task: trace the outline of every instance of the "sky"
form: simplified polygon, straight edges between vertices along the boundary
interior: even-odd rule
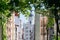
[[[25,16],[21,13],[20,16],[20,18],[24,24],[25,23],[28,21]]]

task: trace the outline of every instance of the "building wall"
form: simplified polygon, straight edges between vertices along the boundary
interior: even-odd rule
[[[24,24],[23,25],[24,29],[23,27],[24,31],[23,34],[24,32],[24,40],[34,40],[34,32],[33,25],[30,25],[29,21],[28,23]]]
[[[34,40],[34,25],[31,25],[31,34],[30,37],[31,35],[31,40]]]
[[[47,25],[46,27],[47,21],[47,17],[45,16],[40,16],[40,40],[47,40],[47,31],[46,29]]]
[[[37,13],[35,14],[35,40],[47,40],[47,31],[46,30],[47,17],[46,16],[43,17],[42,15],[38,14]],[[44,18],[44,19],[43,19]],[[43,21],[44,20],[44,21]]]
[[[17,16],[15,16],[15,27],[16,31],[14,32],[16,33],[15,36],[16,34],[15,39],[18,40],[22,40],[22,23],[21,19]]]
[[[20,26],[19,22],[20,22],[19,18],[16,14],[15,19],[15,40],[19,40],[19,38],[18,38],[20,34],[18,34],[19,32]],[[19,28],[19,29],[18,30],[18,28]]]
[[[8,19],[6,27],[7,27],[7,31],[6,29],[7,33],[7,40],[14,40],[15,38],[15,33],[14,35],[15,28],[14,24],[15,26],[14,21],[14,12],[11,17]]]
[[[30,40],[30,26],[28,22],[27,24],[23,24],[24,30],[24,40]]]
[[[11,27],[12,31],[11,29],[12,33],[12,40],[15,40],[15,21],[14,23],[15,18],[14,20],[15,12],[13,12],[13,16],[11,17],[12,19],[11,18],[12,22]]]
[[[23,40],[22,36],[23,34],[23,24],[21,18],[20,21],[20,40]]]
[[[6,27],[7,25],[7,31],[6,29],[7,33],[7,40],[22,40],[22,22],[18,16],[19,15],[15,13],[17,12],[12,12],[11,16],[12,15],[8,20],[7,23]]]

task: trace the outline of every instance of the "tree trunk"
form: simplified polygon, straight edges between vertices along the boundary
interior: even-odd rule
[[[59,28],[58,21],[58,11],[59,10],[55,9],[53,11],[55,17],[56,27],[56,40],[58,40],[58,32]]]
[[[2,12],[0,15],[0,40],[2,40]]]
[[[47,29],[47,40],[48,40],[48,27]]]
[[[2,27],[0,25],[0,40],[2,40]]]

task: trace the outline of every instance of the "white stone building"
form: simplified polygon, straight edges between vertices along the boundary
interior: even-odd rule
[[[22,25],[23,27],[22,22],[18,16],[15,16],[15,39],[18,40],[22,40]]]
[[[24,34],[24,40],[34,40],[34,27],[33,16],[31,13],[28,20],[28,22],[23,24]]]

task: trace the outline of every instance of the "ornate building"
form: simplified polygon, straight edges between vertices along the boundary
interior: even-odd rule
[[[19,17],[19,14],[17,12],[13,12],[11,15],[10,19],[9,17],[8,19],[6,27],[7,28],[6,33],[7,31],[7,40],[22,40],[22,26],[21,22],[22,22]]]
[[[6,27],[7,29],[6,28],[7,36],[7,40],[15,40],[15,25],[14,20],[15,12],[12,13],[10,18],[8,18]]]

